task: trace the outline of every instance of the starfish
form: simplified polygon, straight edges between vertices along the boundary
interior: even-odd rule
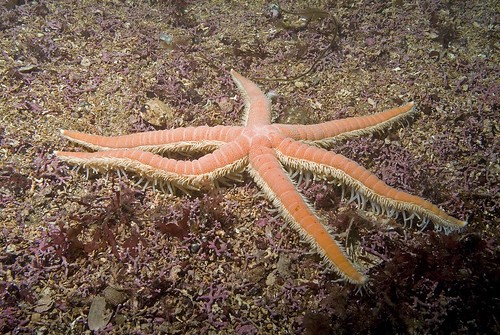
[[[337,242],[309,203],[297,189],[296,184],[290,175],[284,168],[302,174],[313,175],[317,178],[332,181],[351,190],[351,201],[356,200],[363,209],[369,201],[373,211],[395,217],[402,213],[406,222],[418,216],[422,230],[431,221],[437,230],[443,230],[447,233],[464,227],[467,222],[456,219],[428,201],[389,186],[369,171],[352,160],[327,149],[337,140],[374,133],[398,124],[416,112],[414,102],[372,115],[348,118],[310,125],[271,124],[271,103],[256,84],[231,69],[231,76],[245,99],[244,126],[205,126],[178,128],[111,137],[92,135],[74,131],[62,130],[62,135],[68,139],[91,149],[96,152],[55,152],[58,158],[69,163],[97,170],[117,169],[130,171],[172,191],[176,188],[187,191],[217,186],[219,181],[234,177],[246,169],[265,195],[279,211],[284,219],[292,226],[313,246],[329,266],[344,279],[354,284],[364,284],[368,279],[359,266],[349,259],[344,250]],[[192,160],[178,160],[165,157],[161,154],[172,152],[203,153],[200,158]]]

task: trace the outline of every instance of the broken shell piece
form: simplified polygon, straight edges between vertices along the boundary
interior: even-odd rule
[[[154,126],[161,127],[165,127],[173,122],[175,116],[175,112],[172,107],[158,99],[151,99],[145,103],[145,106],[141,110],[140,114],[143,119],[150,124]]]
[[[159,36],[160,42],[160,46],[169,52],[179,47],[186,46],[190,45],[192,43],[191,38],[187,36],[183,36],[179,35],[175,36],[169,33],[165,33],[161,32]]]
[[[104,289],[103,294],[106,301],[108,303],[113,306],[116,306],[126,301],[127,299],[127,295],[123,292],[110,286],[109,286]]]
[[[89,310],[88,319],[88,326],[90,330],[99,330],[104,328],[108,324],[112,317],[113,311],[108,305],[104,297],[100,296],[96,296],[93,300]]]
[[[41,293],[43,293],[40,299],[36,302],[36,306],[33,310],[38,313],[42,313],[47,311],[51,309],[53,305],[52,293],[50,289],[46,289]]]

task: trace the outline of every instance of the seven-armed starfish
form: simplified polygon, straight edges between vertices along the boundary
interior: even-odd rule
[[[72,141],[98,151],[93,153],[71,152],[55,152],[59,159],[97,169],[126,169],[171,189],[173,185],[184,190],[199,189],[216,184],[217,180],[242,171],[245,167],[259,187],[280,211],[282,215],[306,240],[310,242],[341,277],[353,283],[362,284],[368,279],[349,259],[300,193],[283,166],[302,173],[311,173],[323,179],[333,180],[352,189],[351,199],[357,199],[363,208],[368,200],[376,212],[394,216],[402,212],[406,220],[410,220],[415,216],[422,220],[421,226],[426,226],[431,220],[437,228],[443,228],[446,232],[464,227],[466,222],[454,218],[424,199],[390,187],[372,173],[346,157],[321,148],[332,144],[337,139],[369,134],[398,123],[416,111],[413,103],[372,115],[338,120],[312,125],[271,124],[271,114],[270,103],[258,86],[235,71],[231,71],[232,77],[244,96],[246,109],[244,126],[188,127],[111,137],[98,136],[71,131],[62,131],[63,136]],[[154,153],[173,152],[201,152],[206,154],[200,158],[191,161],[173,160]]]

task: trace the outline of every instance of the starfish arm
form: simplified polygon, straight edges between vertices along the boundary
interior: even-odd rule
[[[270,110],[271,112],[270,102],[266,96],[257,85],[248,79],[240,75],[237,71],[231,70],[231,76],[239,89],[245,101],[245,125],[265,125],[270,124],[271,120]]]
[[[329,146],[332,142],[349,138],[368,134],[383,130],[399,123],[413,114],[416,110],[412,101],[408,104],[371,115],[341,119],[313,125],[289,125],[283,124],[277,125],[284,134],[296,140],[312,141],[323,147]]]
[[[275,151],[269,147],[259,146],[261,147],[252,148],[249,154],[249,171],[255,181],[263,190],[266,195],[281,212],[287,221],[309,242],[316,247],[317,250],[330,265],[345,279],[353,283],[362,284],[366,282],[367,278],[349,261],[344,252],[314,213],[311,207],[297,190],[295,186],[289,177],[283,170],[281,165],[277,159]]]
[[[407,211],[411,215],[415,214],[421,218],[424,226],[431,220],[438,228],[443,227],[446,232],[463,228],[467,222],[459,220],[449,215],[435,205],[424,199],[393,188],[385,183],[368,170],[342,155],[320,148],[310,146],[291,139],[285,139],[277,148],[280,160],[286,165],[298,170],[307,170],[324,178],[337,180],[342,184],[351,187],[363,197],[362,203],[368,200],[381,206],[382,210],[389,214]]]
[[[205,155],[198,159],[190,161],[184,161],[171,159],[149,152],[134,149],[118,150],[110,150],[90,153],[84,152],[68,152],[56,151],[55,153],[59,159],[76,165],[80,165],[98,170],[122,169],[131,171],[143,177],[162,183],[172,184],[182,189],[197,189],[207,186],[211,186],[214,181],[227,175],[241,171],[247,163],[248,144],[241,140],[226,144],[212,153]]]
[[[130,149],[131,148],[155,152],[177,151],[200,152],[213,150],[230,141],[240,135],[243,129],[242,127],[223,126],[209,127],[204,125],[199,127],[189,127],[147,132],[127,135],[115,136],[103,136],[93,135],[75,131],[63,130],[61,132],[64,137],[73,142],[77,143],[94,150]]]

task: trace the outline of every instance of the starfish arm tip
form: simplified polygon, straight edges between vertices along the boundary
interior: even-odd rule
[[[235,70],[233,69],[231,69],[230,72],[230,74],[234,81],[236,81],[236,82],[239,86],[241,83],[241,78],[243,78],[242,75]],[[239,82],[240,84],[238,84]]]
[[[54,150],[53,153],[55,156],[56,157],[60,160],[65,160],[64,157],[67,152],[56,150]]]

